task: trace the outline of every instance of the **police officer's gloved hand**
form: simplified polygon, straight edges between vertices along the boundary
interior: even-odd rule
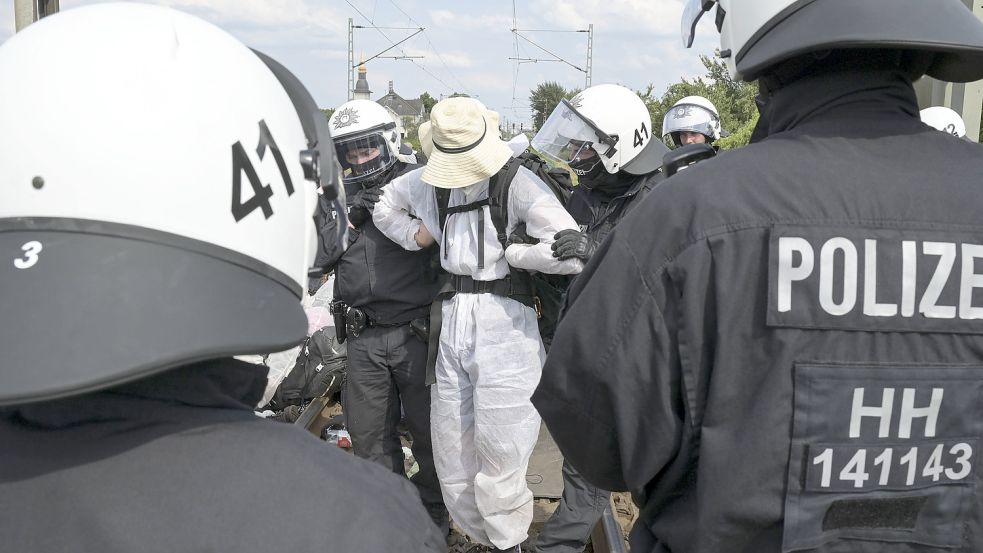
[[[356,228],[360,228],[364,223],[372,217],[371,211],[361,206],[351,206],[349,210],[348,218],[351,225]]]
[[[350,207],[354,208],[356,207],[371,211],[380,199],[383,192],[381,187],[372,187],[370,188],[363,188],[354,194],[349,203]]]
[[[349,213],[349,220],[354,227],[359,228],[371,217],[372,210],[381,197],[383,192],[380,186],[361,189],[348,199]]]
[[[554,237],[555,241],[552,245],[553,256],[561,260],[573,258],[578,258],[585,262],[589,261],[596,250],[597,242],[585,233],[570,229],[559,231]]]
[[[538,239],[529,236],[526,231],[526,227],[525,223],[521,223],[516,226],[514,231],[509,235],[508,244],[535,244],[540,243]]]

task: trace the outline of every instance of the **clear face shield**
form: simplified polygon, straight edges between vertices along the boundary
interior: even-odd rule
[[[364,182],[393,165],[396,159],[386,142],[384,134],[387,129],[375,129],[365,133],[354,136],[345,136],[334,139],[338,159],[341,165],[344,181],[346,185]]]
[[[531,142],[531,147],[557,163],[570,167],[576,173],[582,176],[593,170],[601,161],[601,156],[613,155],[617,137],[611,137],[599,129],[588,119],[579,114],[565,98],[553,111]]]
[[[684,48],[690,48],[694,40],[696,27],[703,14],[710,10],[716,4],[716,0],[687,0],[681,20],[681,37]],[[718,15],[718,19],[723,16]]]

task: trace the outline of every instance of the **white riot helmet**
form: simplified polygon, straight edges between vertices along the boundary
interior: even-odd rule
[[[0,153],[0,353],[0,405],[27,403],[95,391],[200,360],[282,350],[304,338],[307,324],[300,303],[317,242],[313,219],[318,181],[343,215],[344,199],[326,121],[307,91],[282,66],[256,53],[219,28],[176,10],[140,4],[113,3],[68,10],[37,22],[0,45]]]
[[[961,138],[966,137],[966,127],[965,123],[959,114],[952,109],[942,106],[934,106],[921,110],[920,115],[921,121],[930,126],[936,129]]]
[[[360,99],[350,101],[337,108],[331,118],[330,128],[337,152],[337,156],[342,166],[345,185],[366,182],[374,178],[397,162],[401,144],[398,126],[390,113],[387,109],[373,101]]]
[[[805,53],[837,49],[886,49],[925,53],[929,58],[925,74],[944,81],[965,82],[983,78],[983,25],[961,0],[687,0],[681,24],[684,47],[691,46],[697,23],[702,14],[716,5],[716,25],[720,33],[720,55],[726,60],[732,77],[751,81],[781,62]]]
[[[668,110],[663,119],[662,136],[667,145],[674,147],[681,146],[680,133],[685,131],[699,133],[706,137],[706,143],[711,143],[725,135],[721,128],[719,113],[713,104],[706,98],[699,96],[688,96],[678,101]]]
[[[579,175],[587,174],[599,160],[608,173],[614,174],[630,165],[652,140],[652,122],[648,109],[636,93],[622,86],[610,84],[602,84],[585,89],[568,101],[563,99],[552,112],[531,142],[533,148],[553,160],[568,165]]]

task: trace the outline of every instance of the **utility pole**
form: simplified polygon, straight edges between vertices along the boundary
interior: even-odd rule
[[[17,33],[32,23],[37,21],[44,17],[59,12],[59,0],[15,0],[15,29]]]
[[[592,56],[593,34],[593,24],[591,23],[588,28],[587,60],[586,69],[586,80],[585,89],[591,87],[592,79]]]
[[[347,97],[348,101],[354,100],[354,77],[355,67],[354,60],[353,37],[354,26],[353,25],[353,19],[349,17],[348,22],[348,67],[347,71],[348,75]]]

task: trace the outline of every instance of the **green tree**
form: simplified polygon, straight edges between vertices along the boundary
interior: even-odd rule
[[[529,98],[530,106],[533,111],[533,121],[534,131],[538,131],[554,108],[560,103],[561,99],[569,99],[581,91],[578,89],[567,90],[562,86],[554,81],[549,81],[538,85],[535,89],[531,91]]]
[[[336,110],[333,108],[322,108],[321,111],[322,111],[329,122],[332,116]]]
[[[406,134],[403,141],[411,145],[414,150],[419,151],[421,150],[418,130],[420,125],[415,121],[413,117],[402,117],[402,124]]]
[[[426,114],[429,114],[432,108],[437,102],[428,92],[423,92],[419,97],[419,99],[423,104]]]
[[[707,71],[705,77],[698,77],[691,80],[685,79],[668,87],[660,98],[654,97],[652,84],[643,92],[638,92],[649,109],[655,127],[661,129],[663,118],[671,106],[684,97],[695,95],[702,96],[710,100],[717,108],[721,118],[721,127],[730,133],[729,137],[722,139],[717,142],[724,149],[736,148],[747,144],[758,118],[758,113],[755,101],[757,86],[752,83],[737,81],[730,77],[725,62],[718,58],[701,55],[701,60]]]

